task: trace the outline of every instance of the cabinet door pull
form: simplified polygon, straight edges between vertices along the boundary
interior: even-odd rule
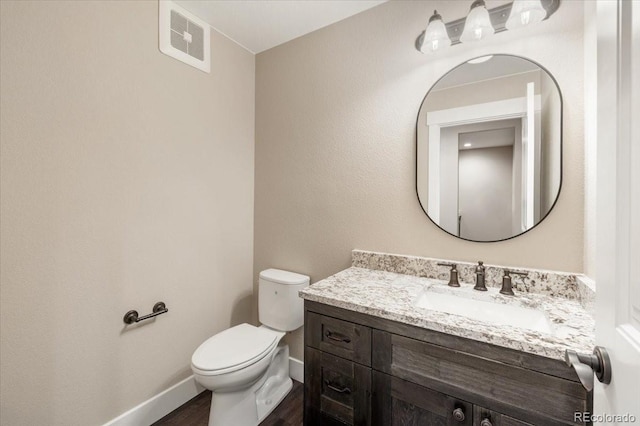
[[[486,418],[481,421],[480,426],[493,426],[492,422],[487,418]]]
[[[325,380],[325,385],[330,389],[336,392],[341,393],[350,394],[351,392],[350,388],[346,387],[344,387],[340,388],[331,383],[329,380]]]
[[[464,411],[460,408],[455,408],[452,413],[453,419],[459,422],[463,422],[465,420],[465,416]]]
[[[351,339],[341,334],[332,332],[328,330],[327,330],[325,334],[326,337],[331,340],[346,343],[350,343]]]

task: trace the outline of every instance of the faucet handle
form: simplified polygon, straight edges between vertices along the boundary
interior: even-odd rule
[[[457,264],[453,263],[438,263],[438,265],[442,266],[446,266],[451,268],[449,281],[448,286],[455,287],[460,287],[458,276]]]
[[[502,286],[500,292],[500,293],[506,295],[511,295],[511,296],[515,295],[512,289],[512,278],[509,274],[514,274],[522,276],[527,276],[529,273],[514,271],[515,270],[504,269],[504,274],[502,282]]]

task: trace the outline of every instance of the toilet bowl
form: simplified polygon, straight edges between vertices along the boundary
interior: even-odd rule
[[[264,419],[284,398],[292,388],[292,381],[289,376],[289,346],[279,343],[287,331],[295,330],[303,325],[303,301],[297,297],[298,291],[309,285],[309,277],[295,273],[273,269],[260,272],[259,285],[259,319],[264,324],[258,327],[248,324],[241,324],[223,331],[209,338],[197,348],[192,357],[191,367],[196,381],[213,392],[209,420],[209,426],[254,426]]]

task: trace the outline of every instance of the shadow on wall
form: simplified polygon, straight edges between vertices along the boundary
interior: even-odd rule
[[[251,322],[254,317],[254,300],[252,293],[244,293],[235,301],[231,312],[230,323],[230,327],[243,323]]]
[[[193,373],[190,363],[190,357],[189,359],[189,364],[185,367],[178,370],[172,374],[158,386],[155,389],[155,395],[157,395],[173,386],[192,375]],[[206,389],[195,382],[194,383],[199,394],[201,392]]]

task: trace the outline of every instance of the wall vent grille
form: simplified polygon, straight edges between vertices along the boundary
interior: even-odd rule
[[[208,24],[173,2],[169,0],[159,0],[159,30],[160,50],[165,54],[206,72],[210,72],[210,29]]]

